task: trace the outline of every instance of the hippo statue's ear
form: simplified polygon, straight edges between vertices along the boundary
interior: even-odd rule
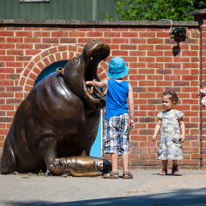
[[[59,68],[56,69],[56,71],[63,75],[64,75],[64,69],[59,67]]]

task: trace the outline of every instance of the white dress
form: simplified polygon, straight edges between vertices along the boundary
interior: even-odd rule
[[[160,143],[158,151],[157,150],[158,155],[158,159],[163,160],[178,160],[183,159],[183,157],[182,146],[180,140],[180,132],[179,119],[184,116],[183,112],[177,110],[174,110],[170,111],[163,111],[159,112],[157,116],[162,120],[160,134]]]

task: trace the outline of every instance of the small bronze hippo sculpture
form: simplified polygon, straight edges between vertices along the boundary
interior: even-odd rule
[[[98,176],[102,174],[102,171],[109,171],[110,169],[109,164],[106,159],[101,158],[97,158],[88,156],[73,156],[75,157],[63,158],[58,158],[54,159],[54,160],[50,166],[50,172],[51,172],[58,175],[63,175],[61,174],[76,176]],[[103,168],[105,167],[106,164],[107,166],[107,168]]]
[[[40,170],[53,172],[58,171],[57,174],[62,174],[54,167],[60,167],[55,163],[60,162],[58,158],[63,158],[76,157],[79,161],[83,157],[83,165],[87,161],[91,167],[91,156],[89,159],[82,156],[89,156],[91,148],[95,140],[97,134],[100,117],[100,111],[105,105],[106,100],[102,92],[96,89],[90,94],[90,89],[86,86],[85,81],[96,79],[99,80],[97,74],[97,67],[100,61],[104,60],[109,56],[110,50],[108,45],[101,41],[94,40],[87,43],[84,48],[82,54],[68,61],[64,69],[58,69],[58,71],[44,79],[34,86],[26,99],[22,102],[17,111],[10,129],[5,141],[1,162],[1,174],[6,174],[14,172],[37,172]],[[93,158],[96,165],[104,165],[97,167],[93,167],[87,175],[95,175],[100,172],[107,172],[111,170],[111,164],[107,159]],[[82,169],[79,162],[77,167],[81,170],[77,172],[73,164],[73,175],[78,174],[78,176],[85,176],[87,169]],[[63,174],[68,172],[62,169]]]

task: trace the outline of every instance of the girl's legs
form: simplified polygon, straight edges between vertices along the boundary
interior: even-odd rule
[[[172,170],[171,174],[177,174],[178,172],[178,167],[177,160],[173,160],[173,163]]]
[[[162,172],[161,170],[160,175],[166,175],[167,174],[167,170],[168,160],[162,160]]]
[[[177,160],[171,160],[173,161],[173,165],[176,166],[177,166]]]
[[[168,160],[162,160],[162,166],[164,170],[167,170]]]

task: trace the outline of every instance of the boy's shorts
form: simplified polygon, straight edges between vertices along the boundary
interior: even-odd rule
[[[128,113],[126,113],[121,115],[109,118],[104,120],[104,135],[103,139],[104,147],[104,152],[105,154],[109,154],[113,153],[121,155],[129,154],[129,136],[126,132],[129,125],[129,117]]]

